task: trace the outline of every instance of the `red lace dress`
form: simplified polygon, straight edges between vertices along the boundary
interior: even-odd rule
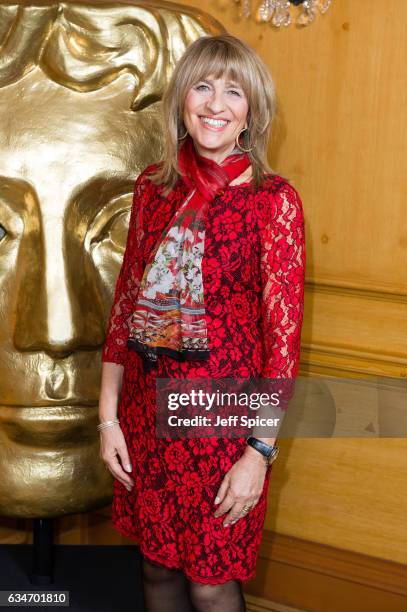
[[[155,433],[155,377],[201,378],[237,377],[295,378],[298,369],[303,308],[305,255],[302,203],[296,190],[281,176],[268,175],[262,187],[254,191],[248,183],[229,187],[209,205],[206,220],[205,250],[202,265],[210,360],[178,362],[165,355],[158,355],[158,367],[144,373],[140,355],[126,348],[127,322],[131,315],[147,257],[187,190],[180,179],[167,197],[147,177],[149,165],[136,180],[125,255],[117,283],[101,361],[122,364],[124,368],[118,413],[133,467],[131,475],[136,483],[131,492],[115,479],[111,521],[116,530],[137,542],[144,556],[167,567],[180,569],[193,581],[216,584],[233,579],[246,581],[254,577],[257,558],[267,506],[267,491],[272,468],[268,468],[260,501],[247,515],[228,527],[222,526],[226,515],[214,518],[214,500],[224,476],[245,451],[246,438],[156,438]]]

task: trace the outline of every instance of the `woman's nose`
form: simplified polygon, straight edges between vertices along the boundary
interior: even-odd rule
[[[225,103],[222,90],[214,90],[212,93],[207,102],[207,106],[210,114],[219,114],[225,110]]]

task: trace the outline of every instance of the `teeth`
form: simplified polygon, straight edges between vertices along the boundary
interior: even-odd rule
[[[210,118],[205,117],[201,117],[202,122],[205,123],[206,123],[215,127],[221,127],[227,124],[227,121],[223,120],[218,120]]]

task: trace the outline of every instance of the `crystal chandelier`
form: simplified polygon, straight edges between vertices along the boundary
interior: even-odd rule
[[[291,15],[291,5],[297,6],[299,11],[296,16],[295,23],[300,26],[304,26],[308,25],[314,21],[318,10],[321,13],[325,13],[331,5],[331,0],[262,0],[257,8],[254,16],[256,21],[261,22],[267,22],[271,21],[271,24],[276,27],[287,26],[292,22]],[[255,4],[250,0],[234,0],[235,3],[240,4],[239,16],[248,18],[252,16],[252,4]]]

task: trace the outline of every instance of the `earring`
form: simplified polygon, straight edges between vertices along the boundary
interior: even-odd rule
[[[184,135],[182,137],[178,137],[178,140],[183,140],[188,134],[188,130],[186,130]]]
[[[249,152],[253,150],[253,147],[252,147],[248,149],[244,149],[239,143],[239,138],[242,132],[246,131],[249,128],[245,127],[239,133],[236,138],[236,145],[241,151],[245,152]]]

